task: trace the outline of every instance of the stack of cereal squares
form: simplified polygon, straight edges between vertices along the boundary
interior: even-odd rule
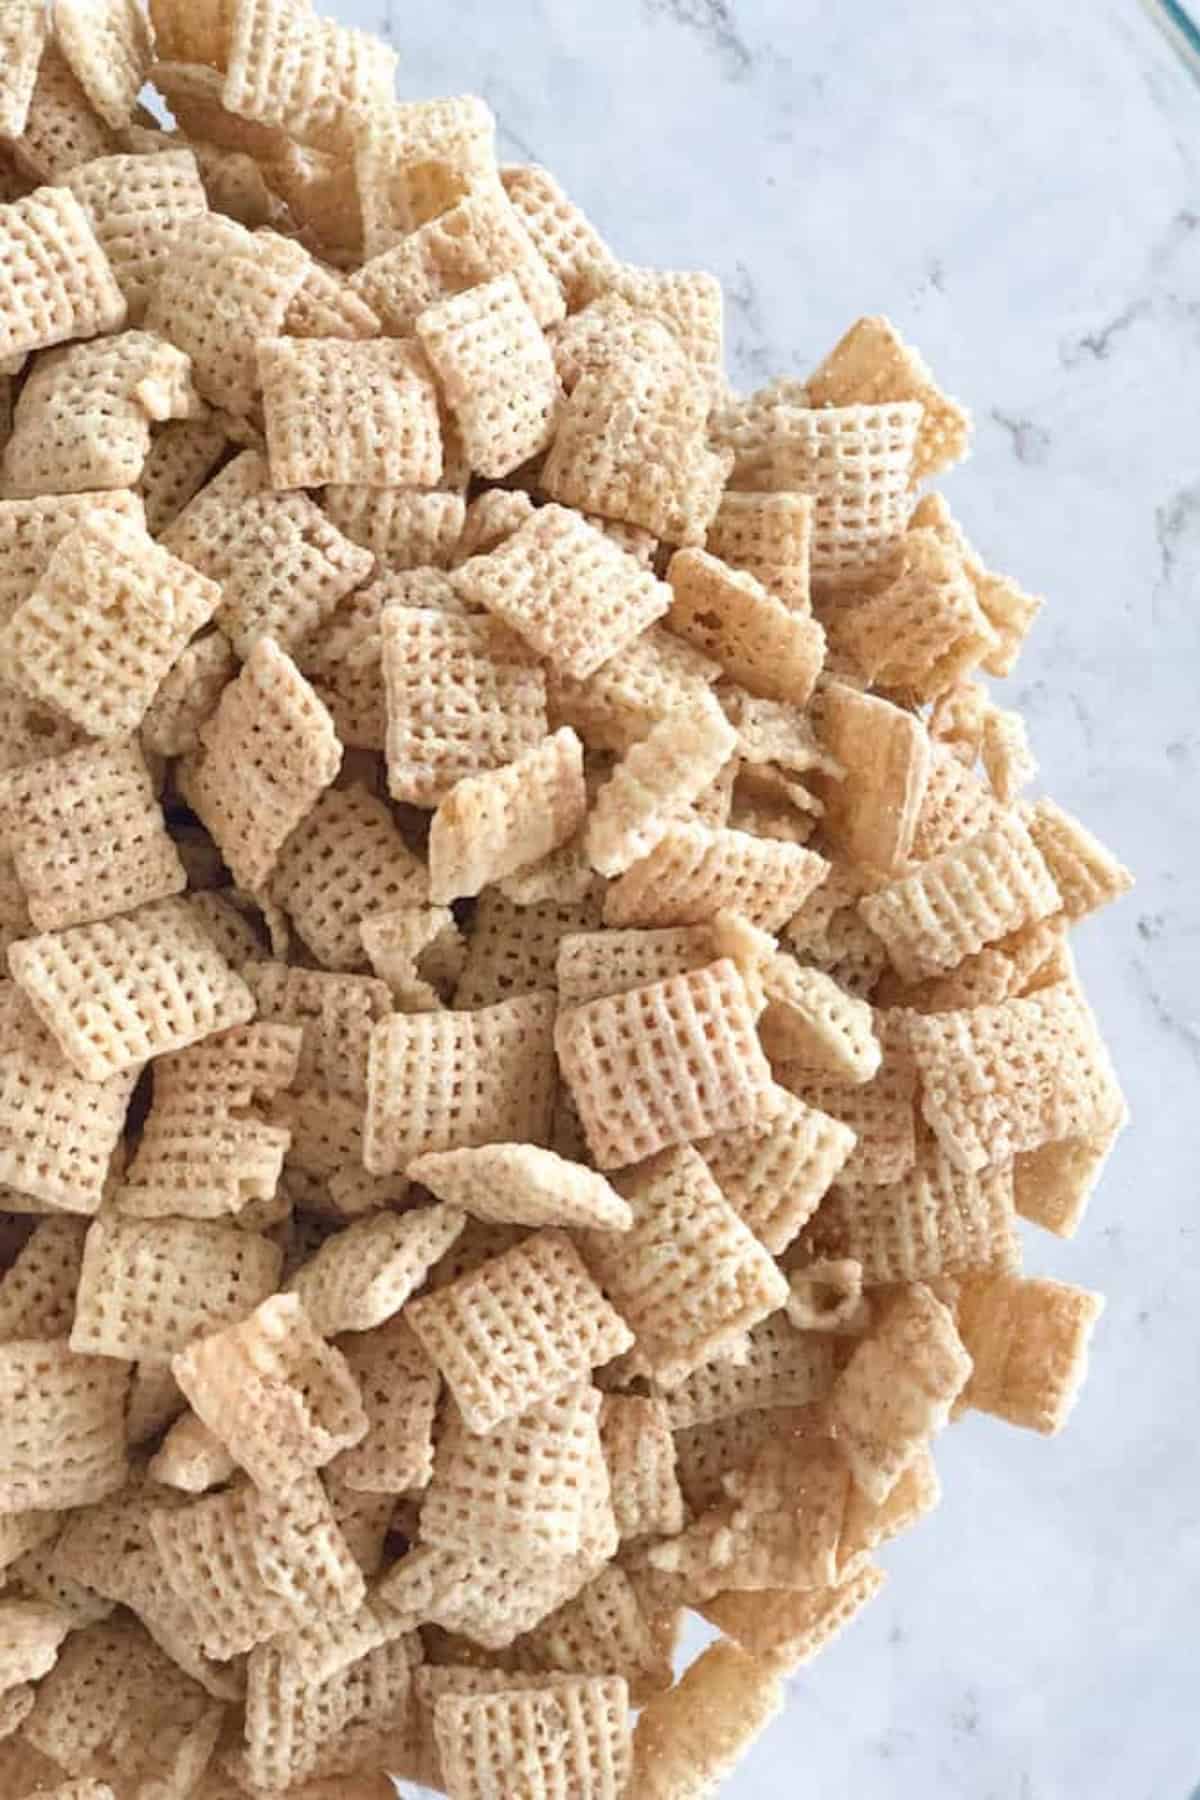
[[[391,51],[288,0],[54,1],[2,0],[0,46],[0,1108],[0,1790],[7,1800],[383,1800],[391,1772],[469,1800],[699,1800],[783,1704],[782,1678],[814,1657],[881,1589],[877,1550],[936,1506],[935,1437],[969,1407],[1045,1433],[1062,1427],[1082,1379],[1099,1296],[1023,1273],[1019,1220],[1072,1236],[1125,1115],[1121,1094],[1073,965],[1069,928],[1128,888],[1128,873],[1071,815],[1025,793],[1034,770],[1021,721],[979,679],[1010,674],[1040,604],[983,563],[929,481],[965,454],[970,421],[885,318],[862,318],[811,374],[737,398],[723,377],[721,290],[710,275],[625,265],[543,168],[497,164],[493,115],[477,98],[395,101]],[[677,1682],[672,1653],[688,1608],[718,1637]],[[175,120],[167,129],[137,99],[148,78]]]

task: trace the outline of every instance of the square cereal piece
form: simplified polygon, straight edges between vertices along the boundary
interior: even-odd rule
[[[356,483],[376,487],[435,487],[443,475],[443,453],[437,392],[428,364],[414,341],[387,340],[353,343],[336,340],[262,336],[257,348],[272,484],[282,489]]]
[[[717,952],[712,929],[707,925],[644,930],[590,930],[569,933],[558,946],[557,984],[561,1006],[565,1008],[616,995],[680,974],[701,969],[712,963]]]
[[[356,147],[357,184],[362,200],[366,256],[373,259],[496,177],[495,118],[482,98],[468,95],[374,107],[361,124]]]
[[[891,963],[906,983],[953,971],[967,956],[1059,911],[1061,899],[1046,862],[1020,819],[1009,812],[987,831],[918,866],[914,872],[864,897],[858,905],[862,917],[886,946]]]
[[[130,331],[96,341],[64,347],[41,357],[23,387],[14,410],[12,434],[4,453],[5,490],[15,498],[133,486],[140,478],[151,447],[151,422],[189,416],[200,405],[190,382],[188,359],[172,345],[146,332]]]
[[[24,500],[0,500],[0,624],[4,624],[34,591],[59,543],[94,511],[119,513],[134,523],[142,523],[143,515],[138,497],[126,492],[97,492]],[[16,734],[5,720],[2,735],[7,740]],[[50,754],[56,747],[51,742],[40,754]],[[0,756],[5,768],[16,765]]]
[[[268,637],[258,639],[237,678],[225,688],[213,717],[199,729],[200,747],[182,765],[182,782],[188,801],[213,836],[236,880],[251,892],[262,890],[273,870],[285,843],[338,773],[343,753],[326,708],[290,658]]]
[[[632,1576],[616,1563],[609,1563],[570,1600],[521,1637],[512,1657],[523,1668],[579,1674],[618,1674],[628,1681],[632,1703],[640,1707],[653,1694],[667,1690],[673,1681],[672,1656],[682,1615],[677,1608],[660,1605],[643,1577]]]
[[[284,127],[300,142],[344,156],[352,151],[361,121],[391,101],[397,53],[379,38],[317,17],[306,0],[233,0],[222,104],[231,112],[248,119]]]
[[[670,271],[619,264],[615,270],[602,265],[594,271],[592,293],[618,298],[639,312],[662,323],[715,399],[724,386],[724,308],[721,284],[716,276],[702,271]]]
[[[246,1750],[229,1761],[240,1777],[240,1791],[281,1793],[285,1783],[287,1792],[307,1800],[377,1800],[378,1788],[365,1770],[404,1762],[409,1736],[407,1725],[412,1665],[422,1652],[416,1635],[396,1634],[390,1619],[373,1649],[321,1676],[314,1676],[290,1646],[294,1640],[256,1647],[247,1664]],[[337,1781],[306,1783],[304,1777],[326,1775],[340,1771]]]
[[[70,1343],[81,1354],[166,1363],[200,1331],[212,1331],[251,1312],[276,1286],[283,1256],[277,1245],[256,1234],[225,1225],[181,1219],[139,1221],[105,1217],[89,1227]]]
[[[844,1125],[854,1134],[855,1143],[838,1174],[841,1183],[883,1187],[902,1178],[916,1161],[916,1072],[901,1028],[887,1029],[888,1014],[878,1014],[877,1029],[884,1054],[880,1068],[870,1081],[854,1083],[786,1063],[775,1066],[776,1080],[806,1103]]]
[[[325,1338],[368,1331],[390,1319],[424,1283],[431,1268],[446,1254],[463,1229],[466,1216],[450,1206],[417,1207],[400,1215],[386,1212],[358,1221],[330,1237],[287,1282],[288,1291],[297,1295],[318,1333]]]
[[[454,575],[455,589],[469,602],[497,616],[564,675],[582,681],[643,633],[671,604],[667,588],[602,532],[562,506],[548,505],[538,510],[493,552],[467,561]]]
[[[542,1231],[439,1290],[409,1304],[406,1320],[446,1380],[469,1431],[482,1435],[588,1377],[590,1371],[630,1348],[634,1336],[597,1287],[571,1241],[563,1233]]]
[[[853,997],[822,971],[801,966],[794,957],[780,951],[771,961],[762,976],[767,1003],[760,1022],[760,1036],[770,1061],[805,1065],[828,1077],[854,1083],[870,1081],[878,1072],[883,1054],[874,1032],[872,1008],[863,1000]]]
[[[183,898],[153,902],[128,915],[26,939],[9,950],[9,963],[14,977],[71,1062],[88,1080],[101,1082],[168,1051],[181,1048],[253,1016],[254,1004],[249,989],[219,954]]]
[[[425,309],[416,320],[417,332],[460,433],[470,467],[476,474],[499,480],[547,448],[556,430],[561,391],[550,349],[515,277],[506,275]]]
[[[433,1436],[436,1407],[441,1384],[440,1376],[406,1321],[396,1315],[374,1329],[344,1338],[340,1348],[359,1387],[369,1427],[364,1438],[337,1457],[332,1472],[354,1492],[400,1495],[425,1488],[433,1471]]]
[[[931,771],[932,747],[922,719],[876,696],[861,693],[839,682],[824,687],[817,707],[820,741],[844,771],[840,778],[823,778],[818,785],[825,805],[825,831],[835,850],[855,863],[886,870],[901,868],[914,853],[920,815]]]
[[[893,560],[898,566],[892,579],[877,592],[834,614],[829,622],[836,649],[847,654],[870,685],[911,692],[919,701],[934,700],[971,674],[996,647],[997,640],[958,558],[932,530],[911,530],[903,537]]]
[[[12,983],[0,989],[0,1182],[20,1195],[51,1210],[91,1215],[99,1209],[138,1073],[135,1068],[98,1082],[84,1079],[63,1056],[56,1042]]]
[[[163,549],[198,568],[214,544],[223,541],[226,519],[248,499],[261,496],[271,491],[269,469],[265,454],[257,448],[242,449],[211,478],[161,534]],[[226,429],[237,431],[233,421],[226,417]]]
[[[532,498],[524,489],[494,487],[483,490],[467,507],[462,534],[451,559],[450,568],[457,569],[477,556],[486,556],[512,536],[533,516],[536,510]]]
[[[602,900],[594,885],[580,901],[551,899],[526,906],[516,904],[498,889],[485,890],[478,902],[468,944],[466,961],[454,995],[456,1007],[472,1009],[522,994],[556,987],[559,946],[567,935],[599,926]]]
[[[538,250],[561,287],[569,311],[584,305],[606,273],[613,276],[619,266],[617,260],[579,208],[569,199],[550,172],[536,164],[503,165],[500,172],[503,186]]]
[[[702,380],[679,360],[650,362],[628,356],[582,375],[563,409],[554,442],[541,473],[544,492],[563,505],[642,527],[674,545],[702,544],[732,467],[732,453],[710,451],[705,430],[711,395]]]
[[[592,750],[624,751],[645,737],[652,727],[673,711],[685,712],[704,703],[720,672],[719,666],[662,628],[653,625],[582,682],[549,670],[548,685],[551,716],[556,724],[570,723]]]
[[[450,998],[461,975],[468,948],[449,908],[424,905],[408,905],[370,914],[360,921],[359,936],[373,972],[387,983],[398,1011],[436,1011]]]
[[[1135,882],[1131,873],[1082,824],[1045,795],[1022,813],[1027,829],[1044,860],[1062,900],[1065,915],[1073,923],[1128,893]]]
[[[733,567],[749,573],[793,610],[804,613],[810,612],[810,561],[814,506],[813,497],[798,492],[751,493],[726,492],[704,542],[707,551]]]
[[[810,375],[805,386],[812,406],[843,406],[848,404],[917,401],[924,407],[914,455],[914,481],[938,474],[967,456],[972,422],[966,409],[940,390],[922,355],[905,341],[886,316],[860,317]]]
[[[369,1042],[373,1025],[392,1011],[388,989],[382,981],[364,976],[339,974],[267,962],[251,970],[247,976],[257,1003],[259,1019],[301,1027],[303,1037],[295,1085],[298,1090],[327,1089],[360,1101],[366,1097]]]
[[[136,0],[55,0],[54,19],[56,42],[98,115],[116,131],[129,124],[153,59],[151,32],[144,11]]]
[[[36,588],[0,633],[0,653],[18,686],[31,697],[59,711],[94,737],[120,738],[137,729],[160,684],[192,636],[210,619],[220,599],[220,588],[163,551],[140,526],[118,514],[97,511],[61,540]]]
[[[1103,1296],[1066,1284],[1042,1279],[1023,1279],[1017,1274],[973,1272],[964,1279],[958,1297],[957,1320],[962,1341],[974,1364],[963,1398],[967,1405],[1048,1436],[1064,1428],[1087,1375],[1089,1340],[1105,1304]]]
[[[621,1677],[560,1677],[548,1678],[544,1687],[479,1695],[441,1694],[434,1705],[434,1734],[448,1790],[466,1800],[487,1800],[492,1794],[519,1793],[526,1800],[617,1800],[628,1791],[632,1760],[627,1687]]]
[[[906,1027],[921,1088],[921,1110],[947,1156],[963,1171],[976,1171],[1062,1139],[1100,1137],[1116,1128],[1126,1110],[1111,1062],[1088,1004],[1072,985],[1063,984],[997,1005],[927,1016],[908,1015]]]
[[[0,1508],[12,1514],[31,1509],[63,1509],[94,1504],[123,1487],[128,1473],[124,1416],[130,1369],[123,1361],[75,1354],[64,1340],[26,1340],[0,1344]]]
[[[254,419],[260,402],[260,381],[256,351],[259,340],[281,333],[288,313],[311,268],[311,259],[301,245],[270,234],[255,235],[230,218],[215,214],[193,222],[178,238],[164,266],[146,312],[146,328],[161,332],[191,357],[194,383],[205,399],[239,419]]]
[[[639,1800],[687,1800],[716,1790],[752,1743],[783,1709],[786,1691],[772,1666],[722,1638],[703,1652],[668,1693],[655,1696],[642,1711],[634,1733],[634,1781]]]
[[[1020,1216],[1064,1239],[1075,1236],[1090,1199],[1126,1121],[1123,1116],[1104,1131],[1089,1137],[1067,1138],[1018,1155],[1013,1160],[1014,1204]]]
[[[426,901],[429,877],[422,861],[406,846],[385,803],[357,784],[348,788],[327,788],[281,850],[271,881],[272,898],[286,910],[303,941],[326,969],[355,971],[366,961],[359,929],[364,918],[389,908]]]
[[[208,480],[229,445],[224,422],[206,412],[202,416],[168,422],[152,434],[152,444],[136,489],[145,509],[147,528],[152,536],[158,537],[177,517]]]
[[[860,1343],[834,1385],[830,1406],[839,1445],[859,1490],[877,1505],[883,1503],[916,1453],[948,1422],[951,1406],[970,1378],[973,1363],[956,1330],[953,1314],[922,1285],[907,1288],[887,1306],[867,1338]]]
[[[818,622],[786,606],[750,574],[732,568],[704,550],[690,549],[676,552],[666,572],[674,596],[668,621],[670,628],[720,664],[728,675],[751,693],[804,708],[810,699],[825,657],[825,634]]]
[[[12,847],[17,875],[26,896],[32,926],[41,932],[86,923],[180,893],[188,884],[184,867],[169,836],[143,754],[133,740],[93,744],[0,777],[0,833]]]
[[[205,1334],[180,1347],[172,1362],[173,1373],[197,1415],[264,1494],[284,1493],[298,1473],[318,1469],[364,1437],[368,1426],[358,1387],[341,1353],[324,1342],[297,1294],[275,1294],[249,1310],[242,1308],[220,1328],[214,1315]]]
[[[305,280],[292,302],[285,320],[285,336],[301,339],[340,339],[354,342],[378,338],[380,334],[379,320],[342,275],[314,258]]]
[[[48,18],[42,0],[9,0],[0,13],[0,136],[9,140],[19,138],[24,131],[48,33]]]
[[[389,791],[394,799],[424,807],[436,806],[460,779],[508,764],[543,739],[546,732],[546,679],[531,652],[494,621],[455,618],[426,609],[392,606],[385,608],[381,623],[383,672],[387,695],[387,750]]]
[[[415,1159],[409,1166],[410,1178],[471,1217],[494,1223],[511,1223],[537,1228],[625,1230],[633,1220],[629,1208],[604,1177],[549,1150],[528,1144],[496,1144],[431,1153]]]
[[[779,1102],[769,1066],[758,1042],[754,1014],[741,973],[730,959],[723,960],[563,1012],[556,1025],[555,1044],[563,1075],[578,1109],[593,1158],[601,1169],[636,1163],[659,1150],[722,1130],[733,1130],[771,1115]]]
[[[549,334],[556,366],[565,390],[571,393],[584,373],[603,370],[609,363],[629,358],[684,365],[682,347],[667,326],[650,313],[634,307],[616,293],[604,293]]]
[[[30,1237],[0,1278],[0,1341],[64,1338],[69,1335],[86,1231],[86,1221],[67,1218],[48,1218],[36,1224]]]
[[[111,267],[77,198],[63,188],[39,188],[35,193],[0,207],[0,359],[22,356],[34,350],[119,329],[126,320],[126,303]]]
[[[774,1667],[779,1674],[789,1674],[808,1664],[852,1623],[881,1590],[886,1580],[884,1571],[869,1562],[838,1585],[810,1590],[729,1591],[717,1594],[700,1605],[701,1616],[744,1648]]]
[[[305,1473],[271,1496],[244,1481],[187,1505],[165,1507],[151,1514],[150,1526],[169,1583],[192,1613],[205,1654],[226,1661],[279,1634],[326,1616],[341,1617],[354,1612],[365,1599],[365,1585],[318,1478]]]
[[[63,183],[80,201],[128,305],[131,321],[143,315],[164,264],[185,231],[208,212],[208,201],[193,152],[166,148],[155,155],[120,154],[85,163],[64,177]]]
[[[119,136],[100,119],[54,38],[43,51],[24,129],[9,147],[13,165],[31,183],[57,184],[67,173],[87,162],[111,154],[121,147]]]
[[[718,1423],[765,1409],[774,1409],[781,1428],[786,1418],[789,1427],[795,1422],[782,1409],[817,1409],[828,1397],[834,1379],[834,1357],[829,1336],[795,1328],[783,1310],[771,1314],[749,1330],[736,1356],[725,1354],[699,1365],[664,1397],[671,1430],[677,1433]],[[820,1433],[800,1430],[793,1435],[806,1439]]]
[[[867,1288],[959,1276],[973,1269],[1010,1269],[1018,1265],[1021,1254],[1014,1209],[1013,1174],[1009,1166],[969,1173],[958,1169],[939,1153],[924,1153],[915,1167],[897,1181],[884,1186],[838,1185],[828,1194],[789,1261],[793,1268],[804,1269],[809,1260],[850,1259],[861,1268],[863,1283]]]
[[[687,1146],[664,1153],[618,1179],[617,1185],[634,1212],[634,1227],[624,1234],[594,1234],[587,1242],[592,1267],[635,1333],[638,1350],[660,1387],[675,1388],[694,1369],[724,1350],[733,1350],[746,1331],[783,1305],[787,1296],[786,1280],[725,1199],[699,1155]]]
[[[561,290],[500,183],[491,181],[472,190],[458,203],[364,265],[351,281],[355,292],[375,311],[387,335],[401,337],[412,332],[420,313],[434,303],[493,279],[511,274],[542,329],[564,318],[565,304]]]
[[[1012,673],[1024,642],[1043,605],[1042,600],[1026,593],[1011,579],[988,571],[953,517],[943,495],[930,493],[922,498],[912,513],[909,528],[917,530],[931,529],[959,556],[975,590],[976,597],[996,636],[997,641],[982,663],[986,672],[1000,679]]]
[[[781,1255],[819,1206],[852,1152],[856,1138],[849,1127],[788,1093],[781,1093],[779,1108],[771,1118],[742,1129],[703,1138],[696,1144],[728,1201],[759,1240],[775,1255]]]
[[[225,687],[238,675],[238,660],[222,632],[214,630],[191,641],[161,683],[142,720],[139,736],[144,751],[162,757],[186,756],[197,749],[201,727],[214,715]]]
[[[364,1166],[375,1175],[402,1172],[421,1153],[498,1141],[546,1143],[555,1084],[553,1041],[554,996],[536,992],[471,1012],[396,1014],[381,1020],[372,1030],[363,1154]]]
[[[475,1434],[452,1412],[439,1437],[432,1479],[421,1503],[420,1540],[467,1552],[480,1550],[531,1562],[574,1555],[581,1549],[588,1491],[597,1469],[601,1394],[588,1383],[569,1387],[497,1426],[484,1437]]]
[[[781,929],[825,878],[830,865],[820,856],[795,843],[758,838],[739,830],[682,822],[670,824],[655,847],[607,888],[604,921],[611,926],[660,926],[704,923],[721,911],[737,912],[752,924],[773,932]]]
[[[675,1449],[667,1405],[661,1398],[614,1394],[605,1396],[600,1419],[601,1442],[609,1474],[613,1510],[623,1542],[650,1536],[673,1536],[684,1528],[685,1509],[675,1470]]]
[[[572,729],[566,726],[504,767],[462,778],[440,802],[431,825],[429,839],[429,898],[437,905],[477,894],[487,885],[537,863],[571,839],[582,825],[587,808],[582,745]]]
[[[373,554],[385,573],[400,573],[414,568],[449,568],[461,539],[467,512],[465,500],[458,494],[385,489],[364,485],[330,485],[325,490],[321,500],[326,514],[341,533]]]

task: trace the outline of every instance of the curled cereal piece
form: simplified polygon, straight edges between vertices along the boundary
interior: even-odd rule
[[[434,1734],[448,1789],[465,1800],[485,1800],[515,1779],[527,1800],[555,1800],[568,1794],[582,1800],[618,1800],[627,1790],[632,1763],[627,1688],[620,1677],[556,1677],[547,1677],[539,1688],[475,1695],[441,1694],[434,1705]]]
[[[583,778],[582,747],[574,732],[567,726],[504,767],[460,780],[440,802],[432,823],[429,840],[429,895],[436,905],[479,892],[487,885],[541,860],[572,837],[586,815],[587,799]]]
[[[715,701],[706,696],[706,704],[693,714],[672,714],[654,726],[642,742],[631,747],[597,796],[588,822],[586,842],[591,867],[612,878],[654,849],[672,819],[679,817],[716,777],[736,747],[736,734]]]
[[[626,1230],[633,1219],[628,1206],[602,1175],[531,1144],[493,1144],[423,1155],[408,1165],[408,1177],[474,1217],[490,1222],[570,1228]]]
[[[40,188],[33,194],[0,207],[0,335],[0,359],[22,356],[30,351],[118,329],[125,322],[127,306],[112,269],[77,198],[63,188]],[[22,271],[32,267],[39,273],[31,283]]]
[[[1086,1376],[1089,1337],[1104,1307],[1103,1297],[1066,1284],[1002,1273],[969,1273],[961,1285],[957,1310],[958,1329],[975,1366],[963,1396],[965,1404],[1045,1435],[1055,1434],[1064,1427]]]
[[[877,1504],[884,1502],[913,1457],[948,1420],[950,1408],[970,1377],[972,1362],[955,1329],[953,1315],[920,1285],[908,1288],[884,1310],[869,1337],[861,1343],[834,1385],[830,1407],[840,1446],[860,1490]]]
[[[148,1465],[148,1472],[154,1481],[190,1494],[199,1494],[226,1483],[236,1472],[237,1464],[220,1440],[195,1414],[189,1411],[181,1416],[170,1428],[160,1448]]]
[[[407,1299],[422,1285],[431,1267],[446,1253],[463,1228],[464,1215],[445,1205],[417,1209],[398,1216],[386,1213],[359,1221],[333,1236],[289,1279],[288,1290],[297,1294],[319,1335],[331,1338],[345,1332],[369,1331],[399,1312]]]
[[[333,340],[259,336],[258,361],[273,486],[284,489],[360,483],[373,486],[435,486],[443,472],[442,440],[434,382],[424,358],[412,342],[391,341],[349,343]]]
[[[694,1661],[670,1692],[654,1697],[641,1713],[634,1733],[634,1787],[641,1800],[694,1800],[715,1789],[734,1768],[747,1748],[782,1710],[785,1697],[782,1683],[769,1662],[754,1657],[726,1639],[720,1639]]]
[[[982,732],[981,757],[989,783],[999,802],[1004,805],[1012,803],[1022,788],[1032,781],[1037,772],[1037,765],[1029,745],[1027,730],[1022,716],[1017,712],[990,706],[985,713]]]
[[[416,320],[416,330],[459,430],[471,469],[477,474],[498,480],[547,448],[554,436],[562,396],[550,349],[514,275],[505,275],[425,309]]]

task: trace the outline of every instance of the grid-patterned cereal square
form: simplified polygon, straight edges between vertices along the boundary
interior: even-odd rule
[[[138,97],[153,59],[151,32],[139,0],[55,0],[54,23],[57,42],[97,113],[111,127],[117,130],[130,123]]]
[[[363,1440],[342,1453],[333,1466],[334,1475],[353,1491],[397,1495],[424,1489],[432,1473],[435,1412],[441,1384],[439,1374],[405,1320],[396,1316],[370,1331],[345,1337],[340,1346],[360,1391],[369,1427]]]
[[[364,918],[390,908],[421,903],[427,899],[428,879],[424,864],[405,844],[385,803],[358,786],[327,789],[282,849],[271,882],[272,897],[286,910],[301,938],[326,969],[351,970],[362,968],[365,958],[359,928]]]
[[[143,516],[138,497],[124,491],[86,493],[27,500],[0,500],[0,624],[6,623],[22,602],[34,592],[58,544],[94,511],[116,512],[139,524]],[[3,736],[6,740],[16,734],[5,720]],[[41,755],[51,754],[56,747],[52,742],[41,750]],[[16,766],[5,759],[4,766]]]
[[[48,32],[48,19],[42,0],[9,0],[0,15],[0,135],[7,139],[19,138],[24,130]]]
[[[905,342],[886,316],[859,318],[806,380],[808,397],[813,406],[842,406],[853,403],[920,402],[923,410],[914,456],[914,478],[918,480],[944,471],[967,455],[971,426],[970,416],[960,404],[941,391],[921,354]]]
[[[603,267],[595,271],[594,292],[618,298],[637,311],[659,321],[667,329],[709,391],[716,397],[724,382],[724,312],[722,288],[717,277],[708,272],[659,270],[624,264],[611,271]]]
[[[166,149],[157,155],[123,154],[86,163],[66,176],[63,182],[81,202],[129,306],[131,319],[142,317],[164,263],[185,231],[208,211],[208,201],[192,151]]]
[[[260,340],[258,354],[272,481],[281,490],[346,483],[382,487],[435,487],[443,475],[443,451],[437,392],[426,360],[412,342],[393,340],[352,343],[335,340],[273,337]]]
[[[230,21],[222,103],[230,111],[249,120],[286,127],[291,137],[342,157],[352,152],[361,120],[390,101],[397,59],[395,50],[375,36],[315,16],[309,0],[233,0]]]
[[[326,1338],[367,1331],[389,1320],[424,1283],[432,1267],[445,1255],[464,1228],[465,1214],[448,1206],[416,1207],[399,1215],[387,1211],[356,1222],[329,1238],[288,1281],[288,1290],[297,1295],[317,1331]]]
[[[427,568],[449,568],[460,542],[466,518],[466,503],[460,494],[379,488],[362,484],[352,485],[330,484],[321,498],[325,513],[343,535],[371,552],[387,574]]]
[[[601,896],[593,889],[580,901],[551,899],[521,907],[497,889],[488,889],[480,896],[472,926],[466,960],[455,994],[455,1005],[463,1009],[485,1006],[513,996],[555,986],[559,947],[565,935],[587,931],[600,924]]]
[[[372,259],[459,202],[470,191],[496,177],[495,118],[486,103],[476,96],[458,96],[376,107],[363,122],[356,148],[357,181],[362,203],[366,255]]]
[[[295,1086],[301,1091],[324,1088],[362,1101],[366,1096],[368,1052],[372,1026],[392,1010],[388,989],[382,981],[363,976],[338,974],[268,962],[250,971],[247,978],[257,1001],[259,1020],[272,1020],[302,1028],[303,1038]]]
[[[0,1345],[0,1508],[11,1514],[33,1509],[64,1509],[94,1504],[123,1487],[127,1474],[124,1413],[129,1379],[129,1365],[119,1360],[74,1354],[65,1339],[45,1340],[28,1339]]]
[[[731,1205],[759,1240],[774,1254],[779,1256],[815,1212],[853,1150],[855,1138],[849,1127],[789,1094],[781,1095],[779,1108],[773,1117],[760,1123],[700,1140],[696,1145]]]
[[[519,1793],[524,1800],[615,1800],[628,1791],[632,1757],[626,1682],[619,1677],[559,1677],[547,1677],[543,1687],[490,1694],[442,1694],[434,1704],[434,1734],[447,1789],[464,1800],[486,1800],[495,1793]]]
[[[825,878],[830,866],[822,857],[800,845],[776,839],[761,839],[739,830],[683,822],[670,824],[655,847],[607,888],[604,919],[611,926],[669,926],[704,923],[723,910],[738,913],[753,925],[776,932],[790,919]]]
[[[118,329],[126,320],[126,304],[112,269],[92,229],[87,214],[74,195],[61,188],[40,188],[34,193],[0,207],[0,360],[68,341]]]
[[[514,277],[506,275],[426,309],[418,318],[416,328],[462,438],[469,464],[474,473],[499,480],[547,448],[555,432],[561,392],[552,356],[537,320]]]
[[[555,724],[570,723],[591,749],[624,751],[644,738],[652,727],[673,711],[686,712],[704,704],[720,673],[719,666],[661,627],[653,625],[581,683],[550,670],[548,681],[551,713]]]
[[[539,863],[573,838],[583,822],[587,807],[582,745],[571,728],[566,726],[504,767],[462,778],[442,800],[433,818],[429,838],[429,895],[434,904],[446,904],[461,897],[477,895],[486,886]]]
[[[58,184],[72,170],[92,160],[112,154],[121,147],[121,138],[100,118],[54,37],[44,48],[23,132],[8,146],[14,166],[30,183]]]
[[[910,692],[921,701],[936,699],[972,673],[997,647],[997,639],[958,557],[932,530],[909,530],[896,551],[894,577],[879,592],[834,613],[830,621],[832,639],[872,686]]]
[[[733,569],[703,549],[677,551],[666,572],[673,596],[669,627],[719,664],[731,678],[752,693],[803,708],[808,704],[825,657],[825,633],[817,621],[785,605],[749,573]]]
[[[615,273],[618,262],[581,210],[569,199],[550,172],[536,164],[503,166],[501,173],[504,188],[539,251],[561,286],[569,311],[585,303],[605,273]]]

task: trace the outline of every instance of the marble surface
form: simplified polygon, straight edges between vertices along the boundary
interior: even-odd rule
[[[1077,1242],[1030,1241],[1029,1266],[1106,1291],[1090,1383],[1066,1436],[1048,1443],[975,1417],[942,1440],[945,1499],[938,1517],[886,1554],[892,1580],[871,1613],[791,1687],[789,1709],[725,1790],[732,1800],[912,1800],[1191,1800],[1200,1784],[1200,1459],[1197,1424],[1200,1216],[1194,1124],[1200,1109],[1200,949],[1197,689],[1200,601],[1200,91],[1133,0],[862,0],[836,8],[809,0],[457,0],[453,7],[341,0],[342,18],[389,34],[401,53],[400,91],[409,97],[478,90],[499,112],[505,156],[547,162],[628,259],[716,270],[726,286],[732,373],[743,384],[809,366],[859,312],[887,311],[977,414],[976,453],[945,485],[984,554],[1051,600],[1016,677],[1002,688],[1028,715],[1047,790],[1104,834],[1140,874],[1136,894],[1079,933],[1081,961],[1136,1114]]]

